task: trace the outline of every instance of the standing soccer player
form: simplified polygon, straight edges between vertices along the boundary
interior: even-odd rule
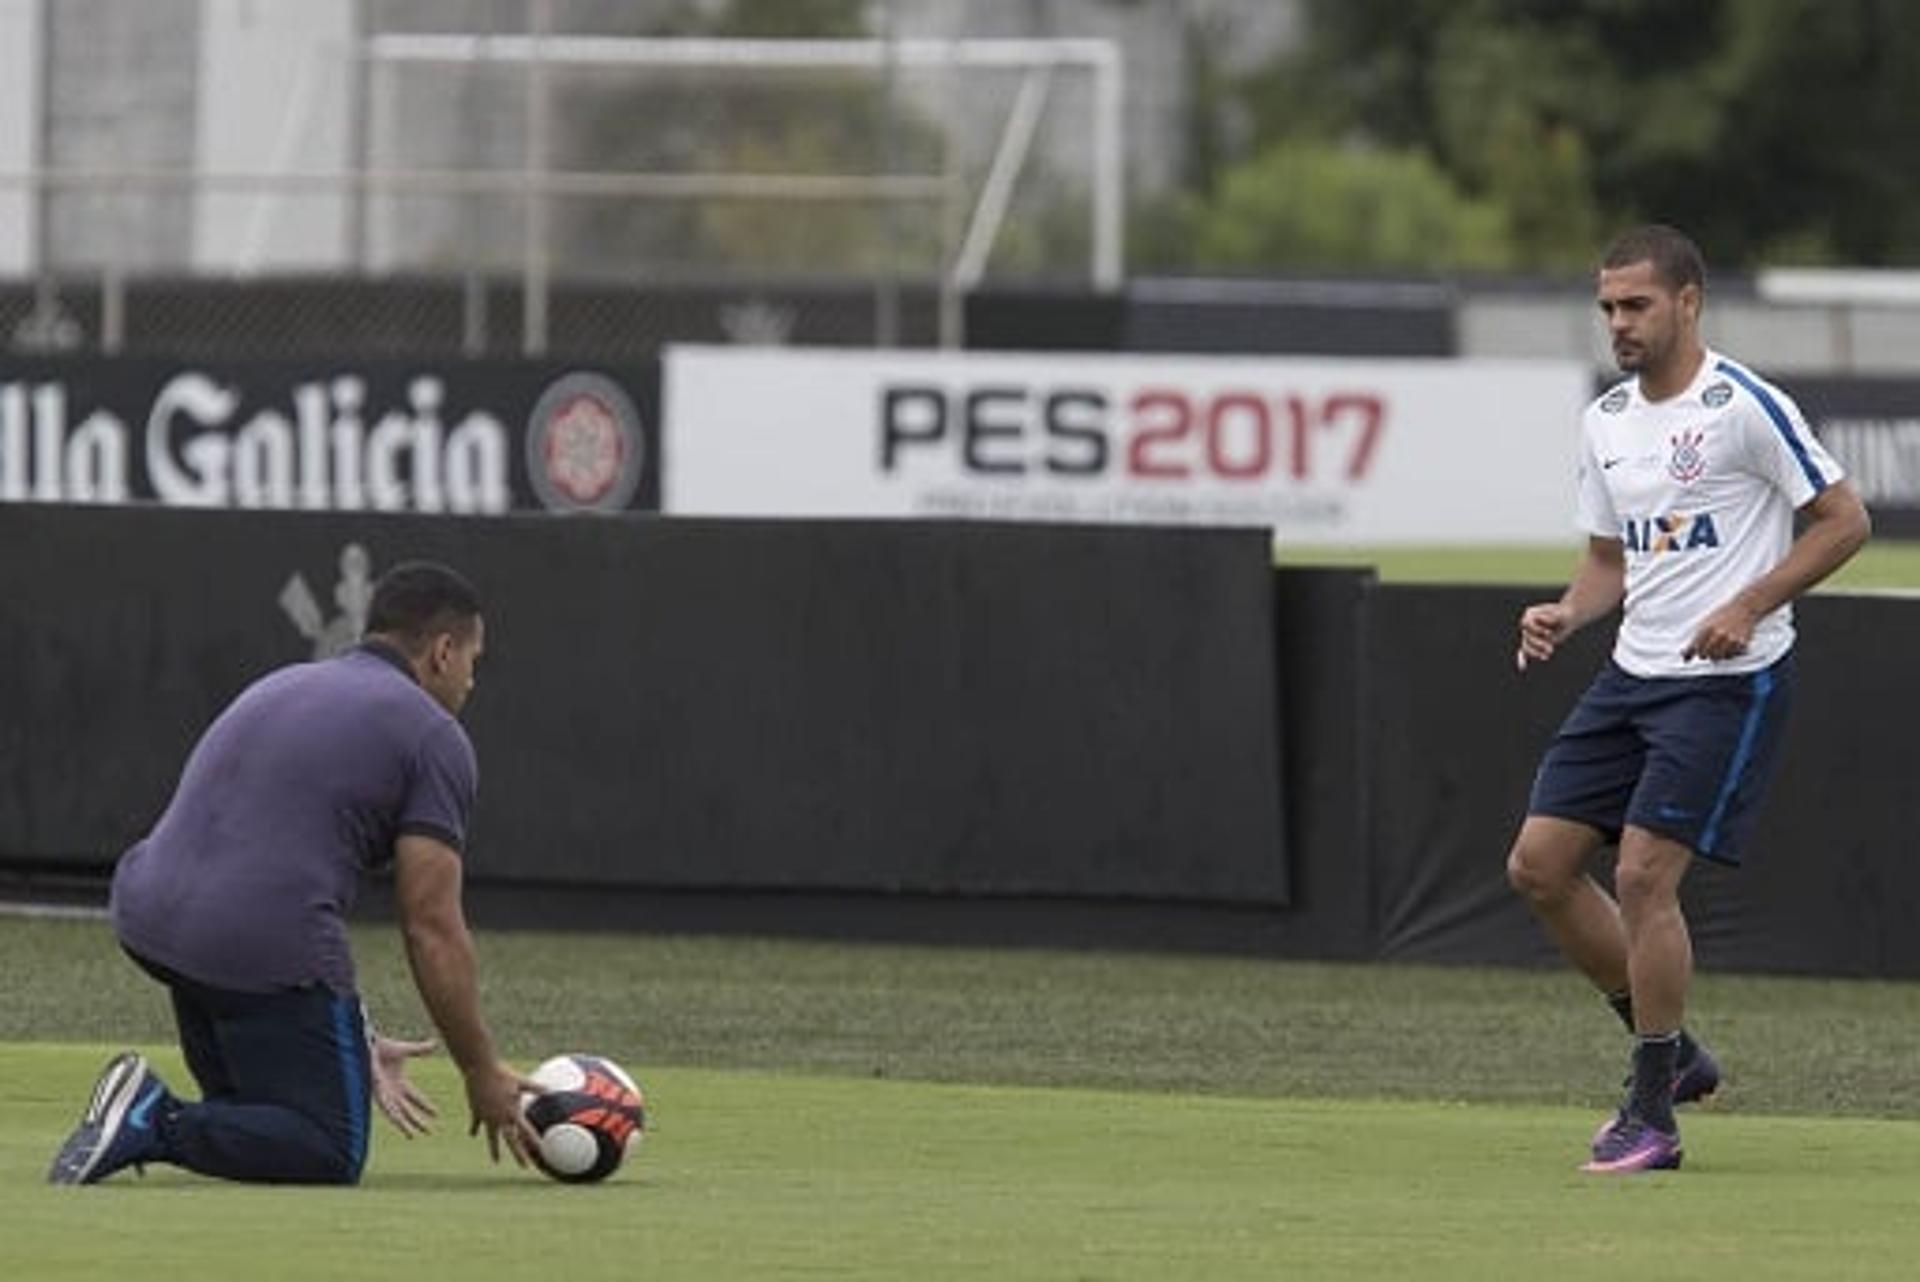
[[[159,1161],[242,1182],[355,1183],[365,1162],[371,1100],[408,1136],[425,1129],[432,1107],[405,1077],[405,1060],[432,1047],[371,1034],[364,1021],[344,922],[362,870],[391,866],[409,963],[423,1002],[464,1077],[474,1133],[483,1128],[495,1162],[502,1142],[523,1165],[531,1137],[517,1107],[525,1080],[499,1060],[480,1009],[475,954],[461,906],[462,854],[478,777],[473,749],[456,717],[471,692],[485,637],[478,595],[464,579],[442,565],[411,561],[383,576],[370,599],[365,643],[338,658],[279,669],[243,691],[207,729],[189,757],[173,799],[149,836],[125,853],[114,873],[110,911],[119,942],[135,963],[169,990],[185,1059],[203,1094],[195,1103],[175,1097],[141,1056],[128,1051],[107,1064],[77,1129],[54,1158],[49,1181],[88,1185],[130,1165]]]
[[[1673,1106],[1709,1095],[1719,1085],[1719,1065],[1682,1027],[1693,956],[1677,890],[1694,856],[1735,866],[1771,767],[1792,693],[1793,600],[1845,563],[1867,540],[1870,522],[1861,501],[1787,396],[1733,360],[1705,348],[1698,331],[1705,286],[1703,259],[1690,239],[1670,227],[1648,226],[1626,233],[1609,246],[1598,272],[1597,299],[1620,371],[1632,376],[1592,403],[1583,419],[1577,508],[1589,545],[1561,599],[1525,608],[1519,620],[1518,665],[1547,660],[1570,635],[1625,603],[1612,656],[1574,708],[1545,754],[1507,866],[1509,879],[1570,961],[1598,987],[1636,1037],[1628,1095],[1615,1117],[1595,1135],[1586,1171],[1610,1173],[1679,1167],[1683,1155]],[[1606,841],[1618,841],[1615,900],[1584,869]]]

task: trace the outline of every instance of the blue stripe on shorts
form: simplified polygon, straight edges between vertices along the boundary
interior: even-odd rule
[[[1753,675],[1752,694],[1735,751],[1726,771],[1712,811],[1700,839],[1700,846],[1705,852],[1713,850],[1729,805],[1752,758],[1768,702],[1774,690],[1773,670],[1767,669]]]

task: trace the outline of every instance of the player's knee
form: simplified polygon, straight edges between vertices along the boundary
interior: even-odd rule
[[[328,1163],[323,1169],[317,1182],[322,1184],[346,1186],[356,1185],[360,1182],[363,1170],[363,1164],[357,1161],[342,1159]]]
[[[1523,838],[1515,843],[1507,858],[1506,873],[1510,888],[1532,904],[1542,905],[1554,903],[1566,895],[1571,879],[1562,872],[1559,861],[1544,858],[1541,852]]]
[[[363,1146],[349,1144],[330,1146],[316,1170],[313,1182],[328,1185],[352,1186],[360,1182],[365,1167],[365,1155]]]
[[[1670,839],[1653,837],[1630,828],[1622,841],[1614,875],[1615,893],[1623,911],[1631,915],[1677,905],[1680,883],[1692,856],[1687,848]]]
[[[1658,906],[1665,900],[1677,900],[1677,886],[1664,870],[1656,865],[1623,857],[1615,869],[1615,891],[1623,912],[1630,914]]]

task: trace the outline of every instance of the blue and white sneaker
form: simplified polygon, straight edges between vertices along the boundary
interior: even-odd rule
[[[162,1150],[154,1113],[159,1104],[172,1102],[171,1094],[141,1055],[128,1050],[109,1062],[99,1077],[82,1120],[57,1153],[47,1176],[50,1184],[90,1184],[128,1166],[156,1159]]]

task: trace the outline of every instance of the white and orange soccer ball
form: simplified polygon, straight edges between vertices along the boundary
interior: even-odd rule
[[[623,1068],[604,1056],[569,1052],[546,1060],[528,1076],[543,1089],[522,1096],[521,1111],[540,1139],[530,1155],[541,1171],[561,1182],[582,1183],[603,1180],[618,1169],[644,1136],[646,1123],[643,1091]]]

